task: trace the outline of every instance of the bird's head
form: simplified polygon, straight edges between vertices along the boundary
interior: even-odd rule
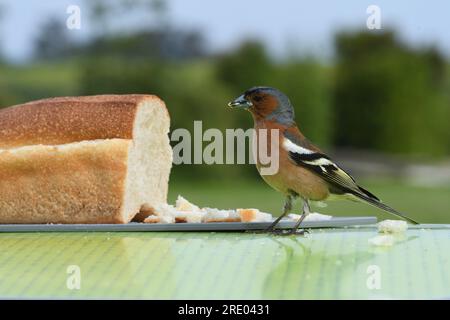
[[[284,125],[290,125],[294,123],[294,110],[288,98],[285,94],[274,88],[268,87],[253,87],[234,100],[227,105],[232,108],[248,110],[253,114],[255,120],[265,120],[274,121]]]

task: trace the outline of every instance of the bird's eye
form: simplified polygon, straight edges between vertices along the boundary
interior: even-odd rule
[[[258,96],[254,96],[253,99],[254,101],[258,102],[262,100],[262,96],[256,95]]]

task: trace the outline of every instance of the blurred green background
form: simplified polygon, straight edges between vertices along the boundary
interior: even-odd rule
[[[32,57],[18,63],[1,54],[2,42],[0,37],[0,108],[45,97],[113,93],[153,93],[164,99],[172,116],[172,129],[185,128],[192,130],[194,120],[203,120],[203,128],[249,128],[253,126],[250,115],[244,112],[233,112],[226,107],[226,103],[253,85],[264,85],[277,87],[289,96],[295,107],[297,120],[303,133],[348,169],[366,187],[394,207],[421,222],[434,223],[450,223],[450,67],[449,58],[434,45],[412,45],[400,37],[395,27],[384,27],[380,30],[367,30],[363,16],[361,25],[351,28],[336,28],[331,40],[332,54],[328,59],[306,51],[294,51],[280,57],[272,54],[264,42],[252,37],[242,39],[238,44],[219,51],[210,51],[203,29],[171,23],[168,1],[155,0],[141,1],[96,1],[83,1],[83,19],[89,20],[90,36],[77,40],[65,26],[67,15],[42,17],[34,33]],[[278,215],[284,198],[264,184],[253,165],[174,165],[170,182],[170,202],[179,194],[201,205],[216,207],[256,207]],[[388,218],[383,213],[361,204],[343,202],[316,209],[323,213],[349,215],[377,215],[381,218]],[[155,19],[150,25],[145,19],[136,22],[134,28],[122,32],[110,27],[121,18],[131,16],[135,10],[145,12]],[[3,19],[8,19],[8,2],[0,3],[0,31]],[[254,9],[269,12],[270,8],[262,7]]]

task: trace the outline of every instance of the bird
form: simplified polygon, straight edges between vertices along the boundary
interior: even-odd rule
[[[289,234],[303,234],[305,230],[298,230],[302,222],[311,211],[310,202],[315,201],[319,202],[344,199],[363,202],[402,218],[413,224],[419,223],[385,204],[376,196],[358,184],[354,178],[304,136],[297,125],[295,119],[294,109],[287,95],[272,87],[259,86],[251,88],[229,103],[228,106],[235,109],[243,109],[249,111],[253,117],[256,139],[259,140],[261,129],[265,129],[267,144],[272,144],[270,131],[278,130],[278,141],[274,141],[278,147],[279,165],[277,172],[273,174],[261,174],[261,170],[264,166],[256,156],[256,166],[263,179],[269,185],[274,189],[284,194],[285,200],[282,213],[270,226],[266,231],[274,233]],[[300,197],[303,201],[302,214],[292,229],[287,232],[275,228],[281,219],[291,211],[294,203]],[[258,141],[255,145],[259,145]]]

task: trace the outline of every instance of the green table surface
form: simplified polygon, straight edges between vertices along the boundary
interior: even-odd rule
[[[433,229],[410,229],[403,235],[396,236],[396,243],[391,247],[373,247],[367,240],[377,235],[377,230],[373,227],[337,229],[315,229],[307,237],[296,236],[284,237],[249,233],[203,232],[63,233],[0,233],[0,298],[67,298],[72,299],[91,298],[150,299],[379,299],[450,298],[450,226],[443,225]],[[74,275],[70,266],[75,266],[80,272],[80,289],[71,289],[66,284]]]

